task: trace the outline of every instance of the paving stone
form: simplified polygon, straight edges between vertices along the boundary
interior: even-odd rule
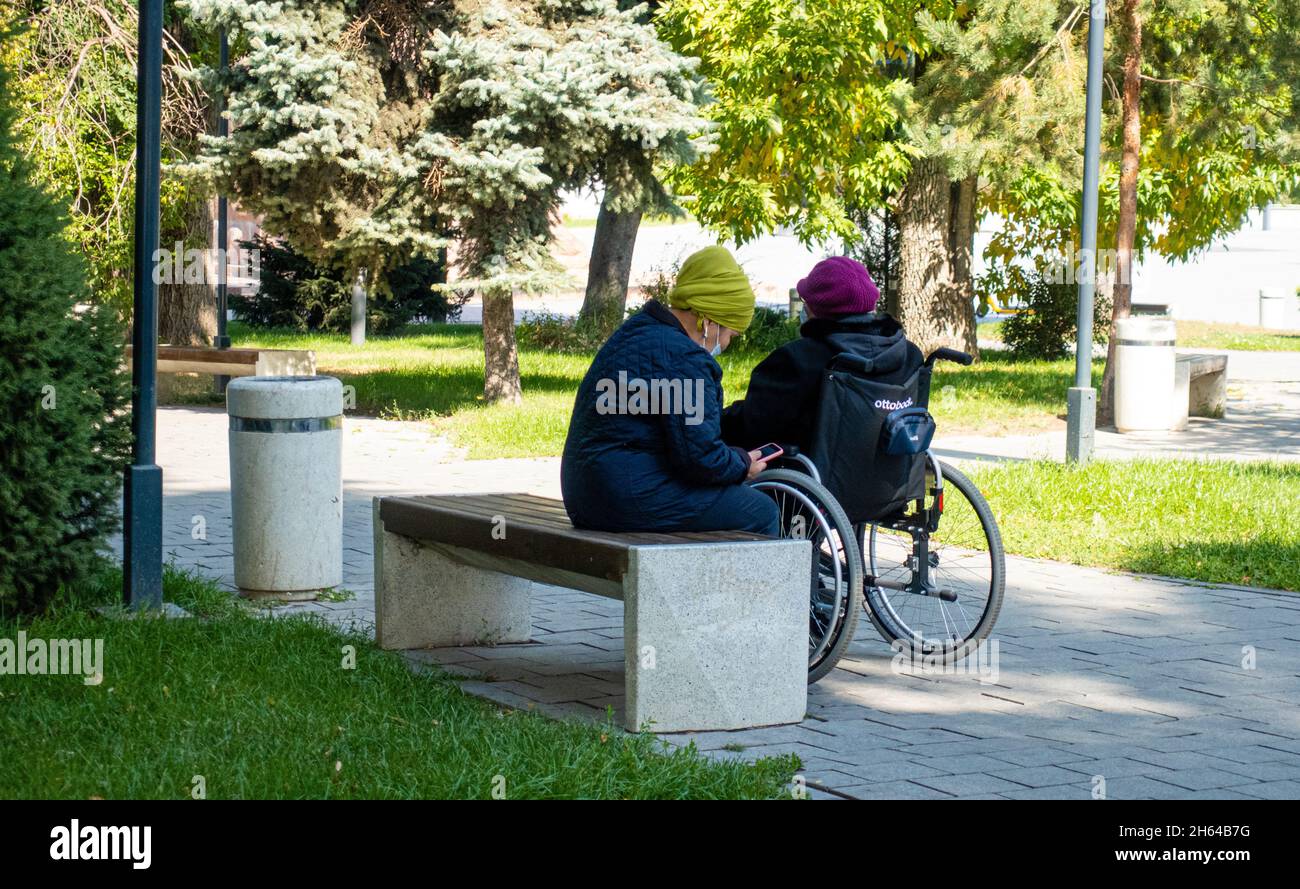
[[[1036,788],[1057,785],[1072,785],[1080,782],[1080,774],[1054,765],[1042,766],[989,772],[991,776],[1003,779],[1028,788]]]
[[[986,774],[970,774],[968,775],[954,775],[913,779],[915,782],[939,791],[956,796],[1001,792],[1011,790],[1024,789],[1024,785]]]
[[[1202,753],[1236,763],[1266,763],[1286,761],[1300,768],[1300,755],[1288,753],[1271,747],[1256,744],[1233,747],[1205,749]]]
[[[1251,797],[1260,799],[1293,800],[1300,799],[1300,782],[1294,781],[1273,781],[1234,788],[1236,791]]]
[[[1165,774],[1154,776],[1157,780],[1192,791],[1206,790],[1240,786],[1252,783],[1258,783],[1255,779],[1223,770],[1208,768],[1195,768],[1193,769],[1174,769]]]
[[[999,794],[1003,798],[1014,800],[1054,800],[1061,799],[1092,800],[1092,790],[1091,785],[1086,783],[1082,784],[1077,783],[1072,785],[1066,784],[1006,791]]]
[[[1119,756],[1112,756],[1103,759],[1087,760],[1065,763],[1061,768],[1079,773],[1087,777],[1101,775],[1108,780],[1112,778],[1143,776],[1157,776],[1168,773],[1173,770],[1157,765]]]
[[[1292,780],[1300,781],[1300,762],[1289,762],[1277,761],[1272,762],[1236,763],[1225,762],[1223,769],[1231,773],[1243,775],[1261,782]]]
[[[861,800],[907,800],[930,799],[953,799],[953,795],[909,781],[889,781],[876,783],[852,784],[836,788]]]

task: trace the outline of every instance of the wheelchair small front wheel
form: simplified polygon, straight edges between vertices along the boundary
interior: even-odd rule
[[[911,506],[906,514],[879,524],[858,526],[868,574],[863,598],[870,620],[890,646],[912,658],[933,658],[949,664],[966,657],[989,635],[1002,607],[1005,580],[1005,557],[1000,532],[989,505],[974,483],[958,469],[937,461],[938,474],[942,479],[943,499],[935,498],[935,463],[927,467],[926,499]]]
[[[780,510],[781,537],[804,539],[812,541],[813,558],[811,567],[809,617],[809,684],[816,682],[832,670],[855,635],[860,613],[863,578],[862,559],[854,527],[833,495],[806,473],[786,469],[768,469],[748,483],[772,497]]]

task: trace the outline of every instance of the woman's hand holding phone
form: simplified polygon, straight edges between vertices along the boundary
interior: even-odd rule
[[[760,473],[765,469],[768,462],[779,456],[784,452],[782,448],[774,443],[769,443],[749,452],[751,463],[746,479],[751,479]]]

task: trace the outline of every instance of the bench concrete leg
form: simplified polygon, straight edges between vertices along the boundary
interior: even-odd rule
[[[1225,414],[1227,394],[1227,379],[1226,370],[1220,372],[1205,374],[1191,379],[1189,385],[1189,411],[1191,415],[1205,417],[1222,418]]]
[[[468,565],[451,557],[446,550],[383,530],[376,503],[374,519],[375,548],[374,553],[376,625],[376,640],[382,649],[404,649],[529,641],[531,628],[530,597],[532,581]]]
[[[1190,395],[1190,366],[1188,362],[1178,361],[1175,366],[1175,382],[1170,429],[1174,431],[1184,431],[1188,426]]]
[[[810,542],[791,540],[702,546],[633,548],[625,584],[626,727],[632,731],[720,730],[800,722],[806,713]]]

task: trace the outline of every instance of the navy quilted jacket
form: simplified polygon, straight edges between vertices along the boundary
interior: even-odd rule
[[[711,507],[725,487],[743,482],[750,462],[746,451],[725,445],[719,433],[722,407],[721,366],[690,338],[668,309],[652,300],[614,333],[597,354],[578,391],[563,456],[560,476],[564,502],[574,526],[609,531],[670,531]],[[659,387],[657,399],[647,398],[636,380]]]

